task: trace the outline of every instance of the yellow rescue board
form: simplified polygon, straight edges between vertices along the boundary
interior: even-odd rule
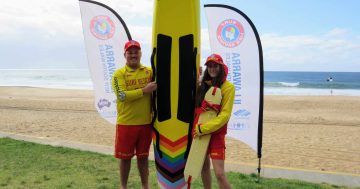
[[[200,57],[200,4],[199,0],[155,0],[153,22],[153,36],[152,45],[153,49],[152,58],[152,63],[155,79],[158,85],[155,97],[154,103],[156,110],[156,116],[153,125],[155,130],[154,141],[153,139],[157,172],[157,177],[160,188],[186,188],[186,183],[183,178],[183,172],[190,147],[189,140],[191,136],[191,127],[193,122],[196,87]]]
[[[200,174],[204,163],[205,158],[207,154],[208,147],[211,136],[211,134],[207,134],[209,135],[198,136],[194,138],[191,147],[187,162],[185,168],[184,172],[184,176],[185,180],[189,180],[191,176],[191,180],[195,180]],[[222,97],[220,88],[216,88],[214,91],[214,87],[211,87],[207,92],[205,95],[204,100],[211,104],[220,105],[221,103]],[[205,123],[216,117],[218,112],[214,110],[210,109],[210,110],[204,112],[200,114],[198,122],[198,124]]]

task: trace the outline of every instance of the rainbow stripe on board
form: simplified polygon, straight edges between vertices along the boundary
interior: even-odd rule
[[[153,136],[156,167],[157,169],[157,177],[159,185],[162,188],[168,189],[169,188],[174,189],[178,189],[186,187],[186,182],[184,179],[184,175],[183,173],[186,162],[185,156],[188,140],[188,136],[186,135],[176,141],[172,141],[160,134],[160,141],[159,139],[161,153],[163,154],[161,158],[156,148],[156,135]]]

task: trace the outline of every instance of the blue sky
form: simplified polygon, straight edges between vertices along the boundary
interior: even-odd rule
[[[230,4],[235,1],[234,5],[248,15],[256,24],[260,33],[273,33],[275,32],[281,35],[294,35],[321,34],[327,32],[335,28],[340,28],[347,29],[359,32],[360,30],[360,24],[356,22],[360,15],[359,11],[357,10],[360,5],[360,1],[354,0],[297,0],[299,1],[291,0],[257,0],[253,1],[241,0],[237,0],[233,1],[221,1]],[[214,3],[217,1],[211,0],[207,1],[208,2]]]
[[[261,38],[264,55],[264,71],[353,71],[360,72],[360,25],[358,20],[360,16],[358,9],[360,1],[354,0],[241,0],[201,0],[201,5],[205,4],[220,3],[233,6],[247,14],[256,26]],[[0,8],[0,37],[0,69],[9,68],[14,69],[63,68],[87,68],[87,63],[82,32],[78,0],[14,0],[2,2]],[[148,65],[151,43],[151,33],[153,6],[153,0],[98,0],[110,6],[120,14],[127,24],[134,39],[141,41],[143,46],[143,63]],[[210,53],[206,21],[203,9],[202,10],[202,61]]]

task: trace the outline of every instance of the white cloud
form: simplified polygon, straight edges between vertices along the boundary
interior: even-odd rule
[[[142,46],[146,46],[150,48],[152,44],[152,27],[150,26],[144,26],[134,25],[130,25],[128,26],[134,40],[138,40],[141,42]]]
[[[346,68],[353,66],[357,69],[352,71],[360,71],[359,65],[360,53],[360,41],[358,36],[352,36],[348,30],[337,28],[321,35],[316,35],[282,36],[275,34],[263,34],[261,37],[264,54],[265,69],[274,70],[298,70],[298,69],[319,71],[326,70],[335,71],[341,69],[346,65]]]
[[[0,20],[1,24],[6,26],[4,29],[0,27],[0,33],[4,34],[5,33],[10,36],[13,36],[10,34],[24,34],[28,30],[37,30],[42,31],[46,33],[51,36],[57,35],[59,33],[63,33],[69,35],[77,35],[81,32],[81,28],[78,27],[80,23],[80,18],[79,20],[80,13],[77,1],[32,0],[32,1],[21,0],[17,1],[6,1],[2,2],[0,9]]]
[[[330,31],[325,34],[325,37],[329,38],[336,37],[341,37],[346,36],[349,32],[349,30],[340,28],[336,28]]]
[[[11,1],[2,1],[0,8],[0,33],[1,37],[0,50],[6,49],[5,45],[13,45],[12,49],[20,49],[24,46],[29,47],[33,46],[45,49],[58,49],[77,46],[82,49],[74,49],[75,51],[82,52],[83,39],[79,4],[78,0],[15,0]],[[342,65],[346,68],[350,68],[355,65],[357,69],[351,71],[360,71],[360,37],[353,34],[351,30],[342,28],[335,28],[323,34],[311,35],[289,35],[285,36],[274,33],[262,34],[261,37],[263,48],[265,70],[279,70],[320,69],[339,70]],[[101,0],[101,2],[111,7],[123,17],[129,28],[133,38],[138,40],[142,43],[145,63],[150,59],[152,40],[152,30],[151,26],[153,10],[153,0]],[[206,56],[211,53],[210,49],[209,38],[207,29],[201,29],[201,64],[205,62]],[[17,48],[10,42],[15,42],[19,43]]]
[[[82,35],[80,10],[78,0],[17,0],[15,1],[2,1],[0,8],[0,22],[2,26],[0,29],[0,34],[10,37],[18,38],[25,34],[27,30],[42,31],[46,36],[52,37],[60,35],[64,35],[72,37],[78,37]],[[123,16],[130,19],[135,18],[146,18],[152,15],[152,0],[119,0],[115,1],[109,0],[104,0],[99,2],[101,2],[108,5]]]
[[[210,47],[209,33],[207,27],[206,29],[202,28],[201,31],[201,54],[200,65],[203,65],[205,63],[207,56],[208,56],[212,53]]]
[[[131,18],[152,16],[153,12],[153,0],[115,0],[117,1],[111,0],[103,0],[99,2],[101,2],[111,7],[122,15],[127,15],[127,17]]]
[[[3,59],[0,63],[0,67],[21,67],[51,65],[62,67],[66,67],[86,65],[80,9],[78,0],[14,0],[12,1],[1,1],[0,10],[0,36],[0,54]],[[126,22],[130,29],[134,38],[141,37],[141,41],[145,40],[144,45],[149,44],[151,36],[151,27],[139,27],[133,24],[145,25],[143,20],[149,19],[149,15],[152,15],[152,0],[118,0],[114,1],[106,0],[101,0],[101,2],[109,6],[121,15]],[[143,31],[147,32],[141,35]]]

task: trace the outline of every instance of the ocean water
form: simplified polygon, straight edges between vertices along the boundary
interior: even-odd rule
[[[360,96],[360,72],[285,72],[267,71],[264,75],[264,91],[265,95],[335,95],[356,96]],[[0,69],[0,86],[24,86],[48,88],[71,89],[83,89],[92,90],[93,88],[89,71],[88,69]],[[332,80],[328,80],[331,76]]]
[[[23,86],[36,87],[47,88],[70,89],[85,89],[92,90],[93,88],[92,83],[90,78],[90,74],[88,69],[0,69],[0,86]]]
[[[268,95],[337,95],[356,96],[360,96],[360,72],[285,72],[269,71],[264,73],[264,87],[265,85],[264,93]]]

